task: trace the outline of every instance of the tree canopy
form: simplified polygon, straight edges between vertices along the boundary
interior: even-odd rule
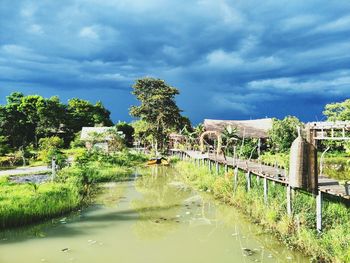
[[[141,103],[139,106],[132,106],[130,109],[130,115],[140,119],[148,124],[142,126],[147,128],[144,134],[152,135],[153,145],[157,152],[157,148],[164,149],[168,134],[172,131],[180,129],[185,125],[189,123],[189,120],[181,115],[181,111],[177,105],[174,97],[179,94],[178,89],[170,86],[163,80],[152,78],[143,78],[137,80],[133,87],[133,92],[132,92]]]
[[[323,113],[327,118],[327,120],[332,121],[343,121],[350,120],[350,99],[345,100],[345,101],[337,103],[331,103],[326,105],[324,110]]]
[[[99,101],[94,105],[88,101],[79,99],[71,99],[67,105],[62,103],[56,95],[48,99],[38,95],[24,95],[18,92],[14,92],[7,97],[7,101],[5,105],[0,105],[0,132],[1,136],[0,145],[1,149],[15,149],[32,144],[37,148],[40,138],[58,136],[64,140],[67,145],[74,137],[74,133],[80,131],[83,126],[93,126],[97,124],[112,125],[110,118],[110,113]]]
[[[293,116],[288,116],[283,119],[284,120],[273,119],[273,123],[272,128],[269,132],[269,138],[271,145],[271,150],[274,152],[288,152],[290,149],[292,143],[298,135],[297,128],[298,127],[303,127],[302,123],[297,117]]]

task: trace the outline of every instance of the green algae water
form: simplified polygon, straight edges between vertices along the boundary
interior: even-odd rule
[[[126,182],[101,184],[101,192],[92,206],[67,216],[34,226],[6,231],[0,233],[0,263],[69,262],[77,262],[88,263],[92,262],[163,263],[187,262],[191,263],[221,262],[309,262],[309,259],[289,250],[278,242],[273,236],[263,233],[261,228],[250,223],[248,219],[243,216],[232,207],[217,203],[209,194],[195,191],[178,180],[176,173],[172,168],[155,167]]]

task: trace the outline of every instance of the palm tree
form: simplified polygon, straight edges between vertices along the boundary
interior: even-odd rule
[[[238,131],[236,127],[231,127],[233,126],[229,125],[225,127],[221,135],[222,136],[222,140],[224,151],[224,155],[227,155],[229,151],[229,147],[235,145],[235,142],[239,140]]]

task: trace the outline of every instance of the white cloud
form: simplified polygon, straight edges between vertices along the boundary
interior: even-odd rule
[[[306,14],[302,15],[296,15],[298,16],[289,17],[281,21],[281,27],[282,29],[287,31],[292,30],[298,30],[315,25],[315,24],[319,23],[320,17],[316,15]]]
[[[91,26],[89,27],[85,27],[80,30],[79,35],[80,37],[92,39],[98,39],[99,37],[99,36],[95,30],[93,26],[92,28]]]
[[[43,28],[39,25],[37,24],[33,24],[29,26],[28,31],[28,32],[39,35],[42,35],[44,32]]]
[[[325,24],[320,26],[315,29],[315,32],[332,32],[345,31],[349,31],[350,29],[350,16],[344,16],[336,20]]]

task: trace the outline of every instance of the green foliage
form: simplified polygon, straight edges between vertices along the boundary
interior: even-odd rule
[[[63,147],[64,143],[63,139],[60,138],[56,136],[52,136],[54,137],[42,138],[39,141],[39,150],[40,148],[39,154],[39,158],[43,161],[48,164],[51,164],[52,158],[56,158],[56,164],[62,167],[64,166],[66,162],[66,158],[61,149]]]
[[[3,137],[0,141],[0,146],[5,143],[12,149],[24,148],[31,144],[37,147],[40,138],[59,136],[65,141],[65,145],[69,145],[70,141],[73,139],[76,132],[80,131],[83,126],[94,126],[97,124],[112,125],[109,111],[99,102],[94,105],[85,100],[73,99],[69,101],[68,105],[62,104],[57,96],[46,99],[38,95],[31,95],[25,96],[21,93],[16,92],[11,94],[7,98],[7,103],[4,105],[0,105],[0,133]]]
[[[258,144],[258,139],[252,138],[246,138],[242,146],[241,142],[242,144],[242,140],[240,140],[237,142],[238,146],[238,153],[240,158],[248,159],[249,158],[256,159],[258,156],[257,148]]]
[[[70,146],[72,148],[76,148],[85,147],[85,145],[84,141],[82,141],[80,137],[81,137],[81,131],[78,132],[74,135],[74,139],[71,141]]]
[[[142,104],[138,106],[132,106],[130,109],[130,115],[138,118],[148,124],[144,126],[146,136],[152,135],[152,146],[157,152],[158,148],[163,149],[166,147],[166,142],[168,134],[173,130],[179,129],[184,122],[184,118],[180,114],[180,110],[176,104],[175,99],[175,95],[179,94],[178,89],[171,87],[162,80],[151,78],[136,79],[136,82],[133,86],[133,93]]]
[[[281,167],[288,169],[289,169],[289,157],[290,159],[289,153],[277,153],[273,154],[270,152],[266,152],[260,156],[262,163],[267,164],[265,165],[275,166],[277,162],[277,164],[280,168]]]
[[[339,103],[331,103],[326,105],[324,110],[323,113],[327,118],[330,121],[343,121],[350,120],[350,99],[348,99],[344,101]]]
[[[74,153],[77,157],[76,165],[64,168],[58,172],[55,182],[44,183],[39,185],[34,183],[24,184],[18,184],[9,182],[7,177],[0,177],[0,229],[15,226],[25,225],[60,215],[77,208],[83,204],[90,201],[96,189],[96,183],[100,182],[122,180],[126,179],[133,174],[133,167],[144,163],[148,158],[144,155],[131,152],[123,152],[116,154],[109,155],[105,153],[94,151],[86,152],[88,151],[80,149]],[[49,148],[61,146],[63,142],[55,138],[46,138],[40,142],[42,147]]]
[[[0,196],[0,229],[33,223],[45,219],[63,214],[79,206],[81,202],[81,197],[79,193],[79,187],[81,187],[74,182],[58,183],[46,183],[39,186],[31,184],[15,184],[6,182],[2,182],[0,186],[1,187]]]
[[[4,155],[8,153],[9,153],[10,149],[10,147],[8,143],[8,137],[4,136],[0,136],[0,156]]]
[[[302,122],[297,118],[293,116],[286,116],[283,120],[273,119],[273,124],[272,128],[269,132],[269,141],[272,152],[289,152],[292,142],[296,139],[298,135],[297,128],[298,127],[302,128],[303,126]]]
[[[125,137],[126,146],[131,147],[133,146],[133,142],[134,128],[132,125],[126,122],[120,122],[120,121],[115,125],[118,132],[119,131],[123,132],[123,133]]]
[[[110,112],[105,108],[101,102],[98,102],[94,105],[89,102],[89,101],[76,98],[72,98],[74,99],[69,100],[67,107],[68,114],[69,120],[69,127],[74,134],[80,131],[82,127],[86,126],[89,127],[97,125],[108,126],[112,126],[113,123],[110,119]]]

